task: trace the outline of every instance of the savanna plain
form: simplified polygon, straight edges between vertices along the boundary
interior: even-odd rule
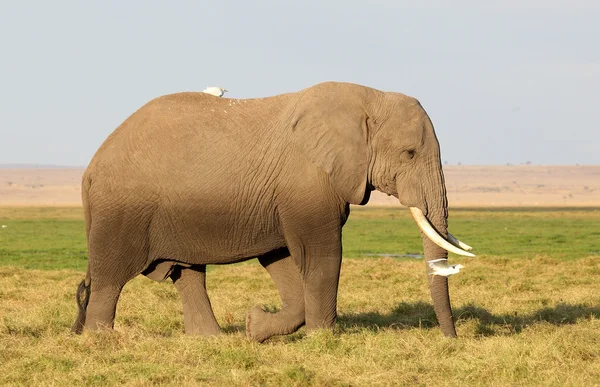
[[[306,335],[303,328],[297,333],[258,344],[244,338],[245,315],[251,306],[262,303],[271,312],[279,307],[278,295],[268,275],[254,259],[240,264],[210,267],[207,273],[207,285],[216,316],[225,334],[208,339],[183,335],[182,304],[170,279],[160,284],[140,276],[127,284],[119,302],[114,332],[88,332],[78,336],[68,332],[76,314],[75,290],[87,266],[83,216],[80,207],[0,207],[0,256],[0,385],[357,385],[598,385],[600,378],[600,208],[450,208],[449,225],[454,234],[475,247],[476,258],[451,257],[451,261],[466,266],[460,273],[450,278],[450,289],[459,339],[446,339],[438,328],[428,292],[424,260],[411,257],[422,252],[419,232],[406,209],[385,207],[354,208],[344,230],[344,255],[338,299],[338,320],[334,332],[320,331]]]

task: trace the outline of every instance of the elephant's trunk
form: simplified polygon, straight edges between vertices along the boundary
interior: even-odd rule
[[[429,286],[435,312],[443,334],[448,337],[456,337],[456,333],[450,301],[448,287],[448,278],[440,276],[428,275]],[[445,192],[443,192],[443,203],[436,204],[434,203],[428,203],[430,210],[426,213],[427,218],[438,233],[443,237],[447,238],[447,212]],[[435,243],[422,231],[421,233],[424,250],[425,261],[427,262],[434,259],[447,258],[448,254],[446,250]]]
[[[456,337],[456,333],[450,301],[448,287],[448,278],[441,276],[428,274],[429,286],[435,312],[443,334],[448,337]],[[427,236],[422,233],[422,237],[425,259],[427,262],[434,259],[447,258],[447,251],[433,243]]]
[[[439,172],[429,175],[432,181],[426,181],[423,187],[425,199],[423,208],[411,207],[411,212],[421,230],[422,240],[424,249],[425,261],[448,258],[448,249],[458,254],[472,256],[472,254],[463,250],[467,245],[449,236],[447,220],[447,201],[443,175],[440,164]],[[443,333],[446,337],[456,337],[456,333],[450,301],[448,287],[448,278],[441,276],[428,274],[428,280],[435,313]]]

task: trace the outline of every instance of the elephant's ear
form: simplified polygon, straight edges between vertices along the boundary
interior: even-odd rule
[[[368,162],[367,129],[368,116],[358,95],[348,95],[347,91],[343,93],[336,89],[318,88],[311,88],[305,90],[295,109],[292,121],[293,140],[305,156],[329,175],[332,184],[338,193],[343,199],[352,204],[361,204],[365,196],[366,190]]]

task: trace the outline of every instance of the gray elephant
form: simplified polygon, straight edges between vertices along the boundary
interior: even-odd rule
[[[87,275],[77,290],[79,313],[72,330],[113,328],[117,300],[124,285],[140,273],[159,281],[170,277],[182,296],[185,333],[211,335],[220,332],[205,289],[205,265],[239,262],[256,257],[272,278],[282,299],[282,309],[271,314],[256,306],[249,311],[246,322],[247,336],[258,341],[294,332],[305,323],[307,329],[331,328],[335,322],[338,285],[342,255],[342,230],[350,211],[349,204],[366,204],[373,189],[395,196],[410,210],[421,230],[426,261],[447,257],[447,251],[469,256],[468,247],[447,232],[447,202],[438,142],[429,117],[416,99],[404,95],[346,83],[327,82],[293,93],[266,98],[243,100],[219,98],[203,93],[182,93],[158,97],[135,112],[109,136],[94,156],[83,177],[82,191],[89,255]],[[456,336],[446,277],[428,276],[436,315],[445,336]]]

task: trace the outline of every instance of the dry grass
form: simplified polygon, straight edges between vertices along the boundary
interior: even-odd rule
[[[495,258],[461,260],[467,266],[460,274],[451,278],[451,290],[460,340],[445,339],[434,323],[422,261],[390,259],[346,259],[343,264],[339,298],[339,317],[335,332],[318,332],[306,338],[302,330],[294,335],[274,339],[262,345],[247,341],[244,335],[244,314],[254,303],[265,303],[270,309],[278,306],[278,297],[266,272],[255,263],[216,267],[208,273],[208,285],[216,315],[226,334],[212,339],[184,336],[180,299],[171,282],[155,283],[140,276],[125,287],[117,313],[116,332],[87,333],[79,337],[67,333],[75,315],[74,291],[83,274],[77,271],[40,271],[0,265],[0,385],[71,385],[75,384],[176,385],[414,385],[595,385],[600,379],[600,264],[598,257],[585,257],[573,260],[559,260],[541,256],[531,260]]]

